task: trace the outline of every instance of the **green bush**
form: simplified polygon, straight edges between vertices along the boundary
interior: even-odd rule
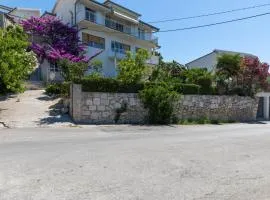
[[[200,90],[200,86],[195,84],[186,84],[176,83],[175,85],[174,83],[174,87],[173,85],[175,91],[179,92],[177,93],[186,94],[199,94]]]
[[[46,89],[45,90],[45,91],[47,95],[58,95],[67,97],[69,96],[70,84],[71,83],[54,83],[47,85]]]
[[[124,83],[118,80],[110,78],[98,77],[89,77],[75,82],[81,84],[82,84],[82,90],[85,92],[102,92],[117,93],[115,92],[124,93],[138,93],[140,89],[141,90],[142,90],[144,86],[143,84],[131,84]]]
[[[149,85],[145,87],[142,91],[140,91],[139,95],[144,105],[149,111],[149,113],[148,120],[150,124],[167,124],[172,123],[174,119],[175,121],[175,116],[173,115],[174,111],[174,105],[179,98],[180,94],[175,91],[171,90],[171,87],[165,84],[161,84],[163,85],[152,86],[154,85]]]

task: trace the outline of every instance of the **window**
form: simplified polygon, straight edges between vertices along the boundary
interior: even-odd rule
[[[129,52],[131,48],[130,46],[119,42],[113,41],[112,40],[111,47],[112,51],[118,53],[125,54],[128,50]]]
[[[60,69],[56,62],[54,63],[50,63],[50,71],[53,72],[60,72]]]
[[[124,32],[124,26],[122,24],[118,23],[116,23],[116,30],[123,32]]]
[[[103,38],[92,35],[86,33],[82,33],[82,41],[88,45],[92,47],[101,49],[105,49],[105,39]]]
[[[145,30],[144,30],[140,28],[138,29],[139,37],[139,38],[145,40]]]
[[[86,15],[85,16],[86,20],[96,23],[96,16],[95,11],[92,10],[88,8],[86,8],[85,13]]]

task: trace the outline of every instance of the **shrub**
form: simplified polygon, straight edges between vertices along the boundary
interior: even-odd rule
[[[149,113],[148,120],[150,124],[167,124],[171,123],[174,119],[174,106],[176,102],[179,98],[179,94],[175,91],[171,90],[171,89],[168,85],[164,84],[161,84],[157,86],[150,85],[146,86],[142,91],[140,91],[139,95],[144,105],[149,111]]]
[[[118,80],[110,78],[98,77],[89,77],[81,80],[76,81],[76,83],[82,84],[82,90],[85,92],[107,92],[112,93],[116,92],[123,93],[138,93],[138,91],[143,89],[144,85],[139,83],[137,84],[130,84],[124,83]]]
[[[195,84],[185,84],[177,83],[175,84],[174,85],[174,90],[178,92],[178,93],[185,94],[199,94],[200,90],[200,86]]]
[[[68,97],[69,95],[70,85],[71,84],[66,82],[64,83],[54,83],[47,85],[46,89],[45,90],[46,94],[51,95],[59,95],[64,97]]]

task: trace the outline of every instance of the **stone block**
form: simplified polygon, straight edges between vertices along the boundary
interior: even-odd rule
[[[92,111],[96,111],[97,110],[97,106],[89,106],[89,110]]]
[[[100,105],[101,101],[100,98],[94,98],[93,100],[93,104],[96,105]]]
[[[101,93],[100,97],[102,98],[100,99],[108,99],[108,94],[106,93]]]
[[[90,115],[91,112],[87,110],[83,110],[85,111],[82,111],[82,115],[86,116]]]
[[[101,106],[97,106],[97,110],[100,111],[105,111],[105,106],[99,105]]]
[[[107,99],[101,99],[101,105],[105,105],[103,106],[109,105],[109,100]]]
[[[86,101],[86,105],[90,106],[94,104],[93,103],[92,99],[87,99]]]

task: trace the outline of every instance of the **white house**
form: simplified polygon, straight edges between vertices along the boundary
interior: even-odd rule
[[[216,68],[217,63],[218,59],[218,57],[223,55],[224,54],[230,54],[234,55],[238,54],[242,57],[246,57],[246,56],[250,57],[254,57],[256,58],[257,56],[247,53],[236,52],[232,51],[221,50],[215,49],[210,53],[194,60],[186,64],[186,67],[190,69],[193,68],[205,68],[209,71],[214,71]]]
[[[159,29],[140,20],[141,14],[108,0],[103,3],[98,2],[94,0],[57,0],[57,1],[51,13],[59,17],[66,23],[68,23],[73,26],[77,26],[80,30],[79,35],[82,41],[88,44],[87,55],[89,57],[102,50],[102,53],[95,59],[102,61],[103,74],[106,76],[111,77],[115,76],[117,72],[117,63],[120,59],[124,58],[127,51],[134,53],[141,48],[147,49],[152,57],[146,62],[151,65],[157,65],[159,61],[159,57],[153,54],[158,47],[158,40],[153,33]],[[51,66],[50,73],[58,70],[55,66]]]

